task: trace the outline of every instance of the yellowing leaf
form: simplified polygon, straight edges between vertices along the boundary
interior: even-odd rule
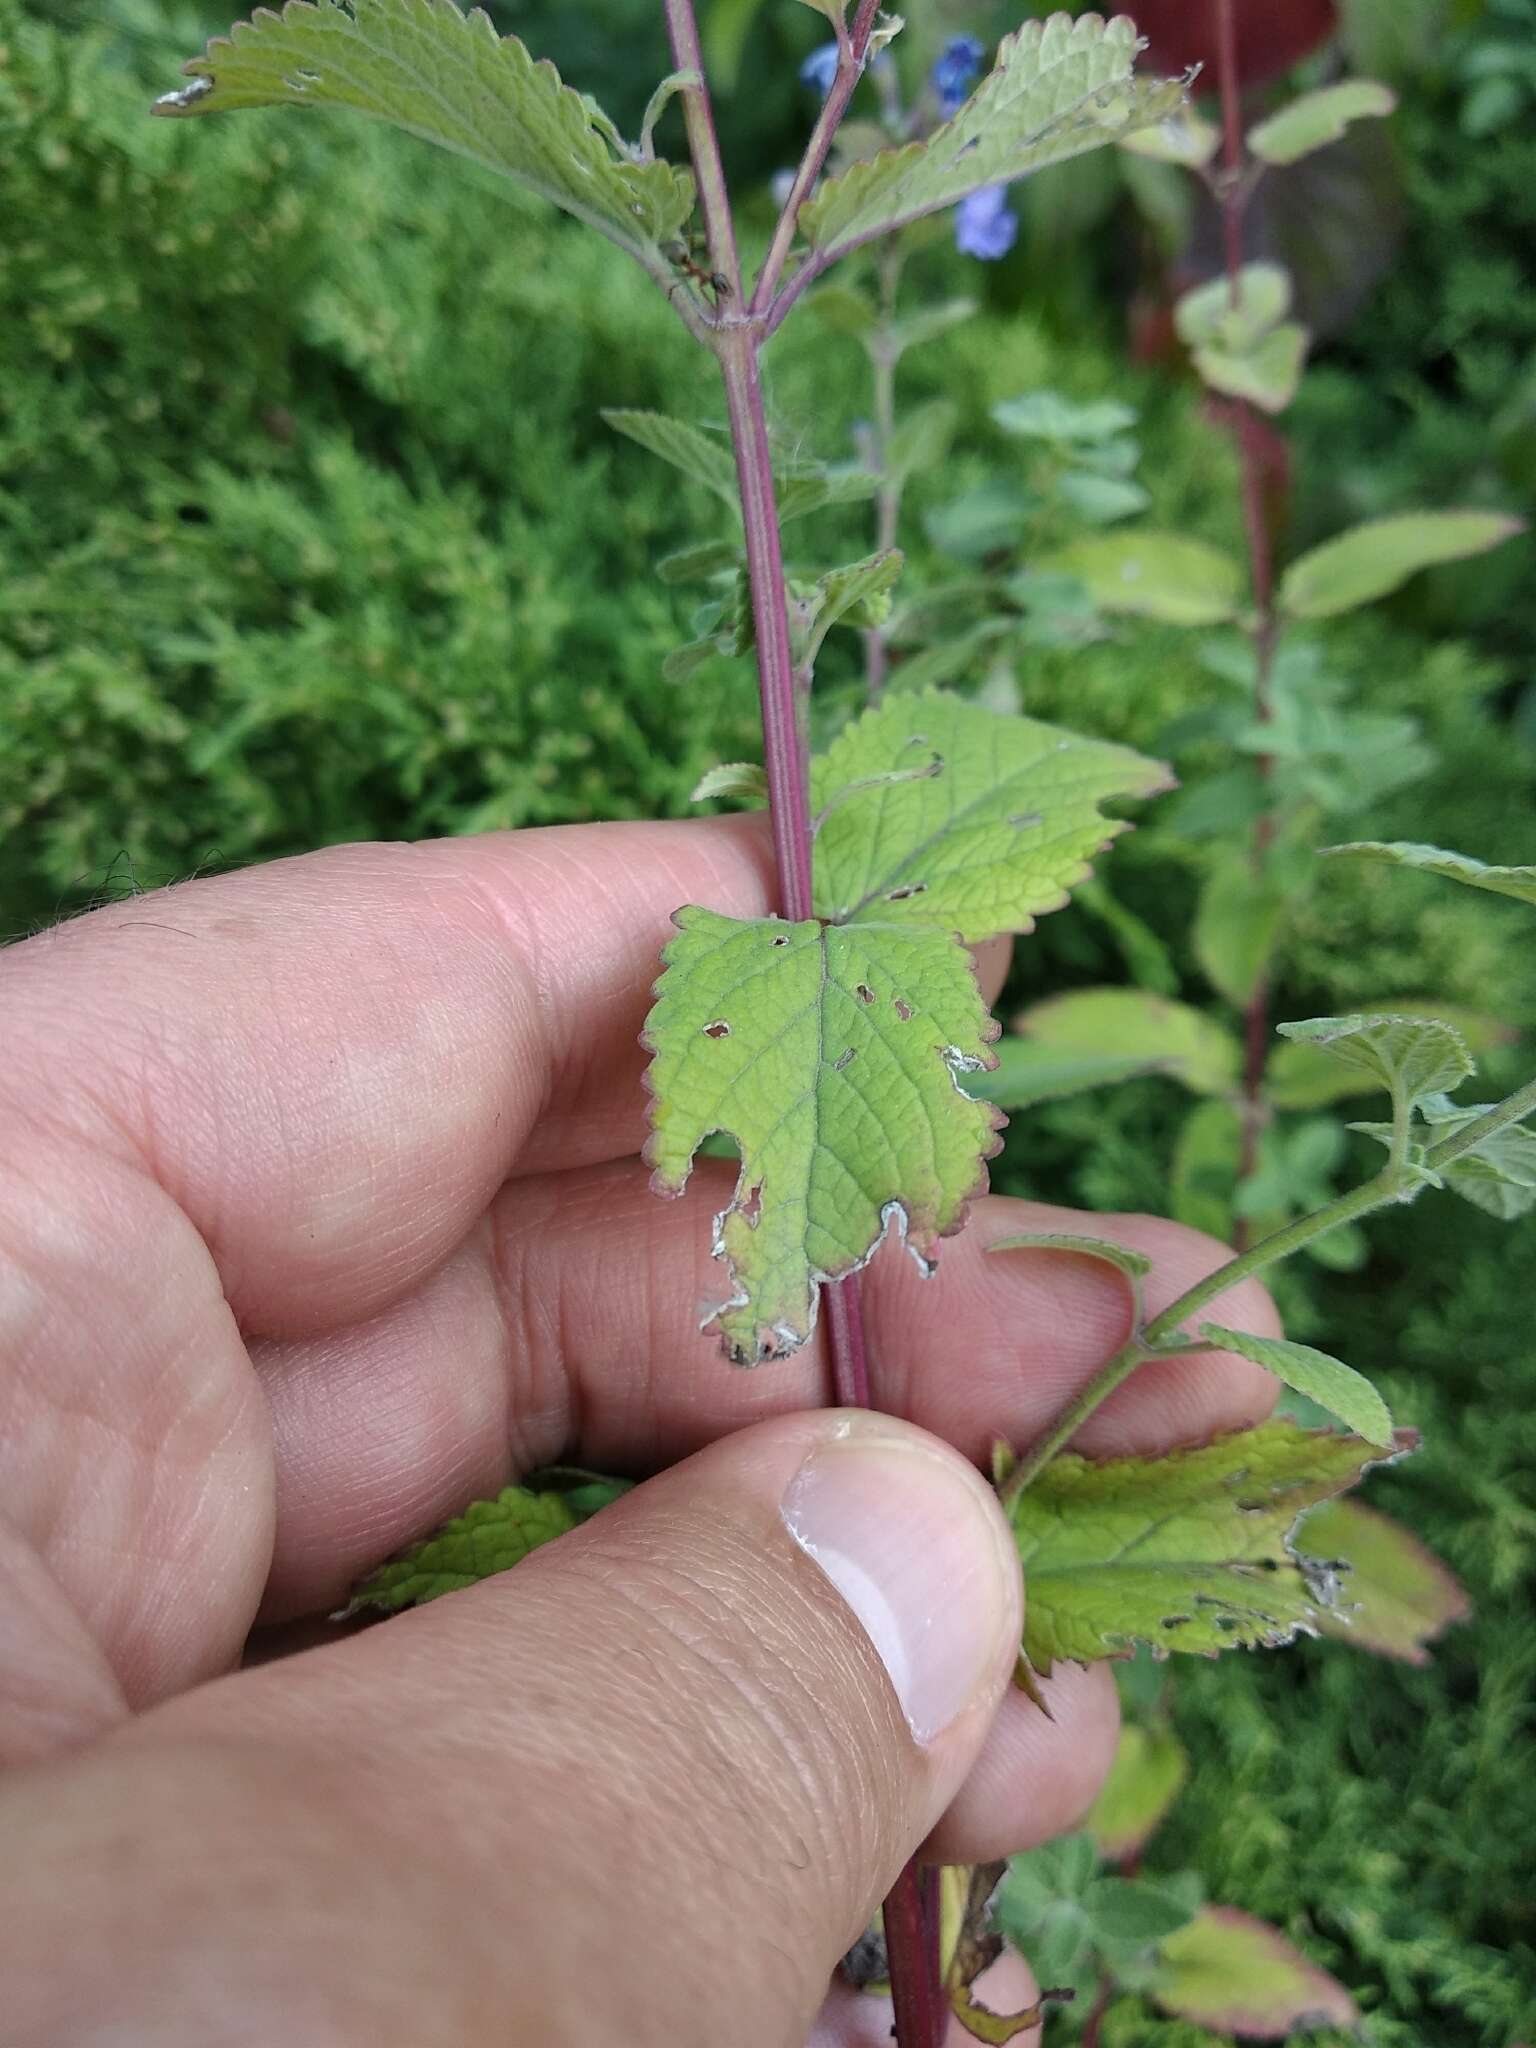
[[[551,1475],[547,1485],[537,1475],[531,1484],[506,1488],[492,1500],[476,1502],[433,1534],[374,1571],[359,1584],[341,1618],[372,1608],[389,1612],[424,1603],[510,1569],[537,1548],[572,1529],[627,1490],[630,1482],[585,1474]]]
[[[943,930],[915,925],[739,922],[705,909],[680,910],[645,1035],[652,1049],[653,1132],[646,1151],[658,1192],[680,1193],[699,1145],[715,1130],[735,1137],[743,1159],[734,1199],[717,1221],[715,1248],[731,1273],[731,1296],[712,1314],[736,1362],[752,1365],[796,1350],[815,1326],[818,1283],[857,1269],[894,1225],[926,1270],[937,1256],[938,1240],[960,1227],[968,1199],[985,1188],[985,1159],[997,1149],[998,1112],[963,1093],[960,1077],[987,1066],[992,1032],[964,947]]]
[[[1353,2028],[1359,2017],[1354,2001],[1336,1980],[1309,1962],[1277,1929],[1233,1908],[1209,1907],[1163,1943],[1148,1993],[1163,2010],[1221,2034],[1260,2039],[1283,2039],[1302,2027]]]
[[[1171,1729],[1126,1722],[1120,1732],[1114,1762],[1092,1810],[1083,1824],[1105,1860],[1117,1862],[1139,1853],[1173,1805],[1189,1774],[1189,1756]]]
[[[1129,988],[1079,990],[1032,1006],[1017,1018],[1015,1028],[1040,1047],[1082,1057],[1125,1057],[1149,1062],[1197,1094],[1223,1095],[1236,1085],[1243,1055],[1235,1035],[1193,1006]]]
[[[1279,1645],[1316,1628],[1318,1612],[1332,1597],[1326,1575],[1311,1574],[1290,1548],[1288,1536],[1302,1511],[1352,1485],[1381,1454],[1356,1436],[1305,1431],[1281,1419],[1158,1459],[1131,1458],[1095,1463],[1071,1454],[1056,1458],[1010,1508],[1028,1588],[1024,1651],[1034,1668],[1047,1673],[1057,1659],[1092,1661],[1122,1654],[1141,1642],[1162,1650],[1214,1654],[1227,1648]],[[1405,1432],[1396,1441],[1400,1452],[1417,1441]]]
[[[1257,158],[1272,165],[1287,165],[1341,138],[1350,124],[1362,118],[1379,118],[1392,114],[1397,100],[1390,88],[1373,80],[1353,79],[1302,94],[1248,131],[1247,144]]]
[[[1368,1651],[1419,1666],[1429,1663],[1428,1646],[1448,1627],[1469,1617],[1472,1603],[1452,1572],[1404,1526],[1355,1500],[1335,1500],[1308,1513],[1296,1539],[1309,1556],[1328,1561],[1341,1572],[1339,1605],[1322,1616],[1319,1624],[1324,1634]]]
[[[1010,182],[1168,116],[1182,102],[1183,87],[1176,82],[1132,78],[1137,35],[1130,19],[1056,13],[1045,21],[1029,20],[1000,43],[994,68],[956,114],[924,142],[885,151],[827,180],[798,216],[817,269],[866,241],[956,202],[982,187]]]
[[[1174,534],[1143,529],[1085,536],[1041,558],[1036,567],[1078,578],[1100,610],[1148,617],[1168,624],[1197,625],[1222,623],[1237,618],[1242,606],[1245,582],[1237,559],[1205,543]]]
[[[1368,842],[1348,843],[1321,849],[1326,857],[1345,857],[1413,869],[1536,905],[1536,866],[1492,866],[1474,858],[1430,845],[1408,842]]]
[[[478,8],[467,16],[448,0],[354,0],[350,10],[331,0],[290,0],[280,14],[262,8],[183,67],[193,83],[157,102],[156,113],[181,117],[268,106],[351,109],[378,118],[518,182],[605,234],[661,274],[668,269],[659,245],[678,235],[694,209],[693,179],[665,162],[639,163],[620,151],[612,124],[585,96],[565,86],[550,63],[536,61],[515,37],[499,38],[487,15]]]
[[[1351,610],[1389,594],[1423,568],[1483,553],[1524,529],[1521,521],[1506,515],[1474,511],[1448,511],[1395,515],[1363,523],[1303,554],[1286,571],[1277,593],[1280,608],[1294,617],[1321,618]]]
[[[895,697],[853,722],[811,766],[811,807],[821,818],[814,851],[814,907],[819,915],[839,923],[879,922],[937,926],[973,943],[1006,931],[1028,931],[1037,915],[1057,908],[1091,871],[1090,858],[1126,827],[1098,808],[1110,798],[1147,796],[1168,785],[1167,768],[1125,749],[932,691]],[[936,762],[938,772],[894,778]]]
[[[1369,1442],[1386,1449],[1393,1443],[1393,1427],[1387,1406],[1371,1382],[1336,1358],[1317,1349],[1288,1339],[1255,1336],[1209,1323],[1201,1324],[1200,1336],[1259,1365],[1276,1375],[1283,1383],[1317,1403]]]

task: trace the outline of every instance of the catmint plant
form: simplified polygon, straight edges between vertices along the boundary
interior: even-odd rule
[[[811,703],[820,651],[834,630],[879,636],[903,562],[893,540],[903,456],[893,418],[880,417],[869,467],[839,468],[785,450],[765,404],[760,358],[773,335],[840,261],[868,248],[876,263],[921,221],[989,199],[1035,171],[1175,117],[1184,85],[1138,75],[1132,22],[1057,14],[1009,34],[971,91],[972,46],[949,45],[929,86],[941,118],[869,155],[833,149],[860,78],[901,27],[866,0],[810,0],[834,36],[810,77],[821,107],[759,264],[743,264],[691,0],[663,0],[675,69],[658,83],[635,141],[517,41],[446,0],[293,0],[213,41],[156,111],[178,119],[260,106],[351,109],[387,121],[531,189],[604,236],[638,264],[720,372],[728,432],[660,413],[612,413],[612,423],[715,494],[720,529],[660,566],[665,579],[707,592],[678,676],[725,652],[756,661],[765,762],[721,767],[710,790],[767,795],[780,914],[742,921],[700,904],[679,906],[648,1023],[654,1186],[679,1193],[700,1150],[728,1140],[740,1160],[733,1198],[714,1224],[721,1297],[706,1316],[734,1365],[767,1370],[827,1322],[837,1400],[869,1406],[881,1390],[861,1329],[859,1271],[891,1235],[929,1272],[984,1181],[1003,1118],[986,1091],[997,1030],[979,995],[968,949],[1061,907],[1126,823],[1103,807],[1152,797],[1170,784],[1166,768],[1129,750],[934,689],[888,690],[813,752]],[[1369,1182],[1254,1244],[1154,1316],[1145,1303],[1146,1259],[1097,1236],[1014,1236],[988,1248],[1008,1257],[1048,1251],[1101,1261],[1124,1286],[1130,1335],[1038,1444],[996,1448],[994,1474],[1031,1588],[1019,1679],[1029,1689],[1059,1661],[1285,1643],[1338,1608],[1338,1573],[1292,1545],[1297,1519],[1413,1445],[1369,1382],[1323,1351],[1218,1326],[1205,1313],[1233,1284],[1341,1224],[1444,1184],[1519,1208],[1536,1200],[1521,1119],[1536,1102],[1536,1081],[1497,1106],[1455,1103],[1472,1064],[1454,1027],[1429,1019],[1355,1015],[1285,1026],[1292,1038],[1390,1097],[1385,1163]],[[1284,1419],[1166,1457],[1091,1463],[1066,1448],[1085,1417],[1142,1363],[1213,1348],[1255,1359],[1345,1425],[1316,1431]],[[988,1873],[972,1873],[944,1949],[935,1873],[904,1871],[883,1913],[899,2048],[936,2048],[952,2011],[979,2039],[1004,2042],[1040,2018],[987,2012],[971,1987],[997,1946]],[[395,1610],[504,1568],[606,1504],[618,1483],[567,1471],[508,1488],[386,1566],[358,1588],[357,1608]],[[785,531],[824,506],[874,498],[883,524],[875,551],[852,562],[785,554]],[[1413,849],[1357,848],[1356,857],[1414,860],[1471,885],[1536,898],[1536,877]],[[894,282],[884,276],[877,361],[895,371]],[[680,111],[688,165],[658,153],[658,129]],[[1289,574],[1338,590],[1306,557]]]

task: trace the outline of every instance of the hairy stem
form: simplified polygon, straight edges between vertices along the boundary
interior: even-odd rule
[[[1273,557],[1265,505],[1258,421],[1246,400],[1232,400],[1240,462],[1243,515],[1256,617],[1252,634],[1255,659],[1254,713],[1260,726],[1272,719],[1270,684],[1276,635],[1273,595]],[[1238,81],[1234,0],[1217,0],[1218,72],[1223,132],[1223,168],[1215,187],[1222,218],[1225,267],[1231,307],[1239,307],[1243,259],[1244,159]],[[1238,1185],[1246,1183],[1255,1171],[1265,1112],[1263,1080],[1269,1052],[1269,979],[1261,970],[1245,1006],[1242,1093],[1242,1133]],[[1272,811],[1255,820],[1250,857],[1256,878],[1263,874],[1275,826]],[[1245,1248],[1248,1220],[1238,1218],[1234,1235],[1239,1252]],[[1272,756],[1258,756],[1257,772],[1267,781],[1272,772]]]
[[[812,191],[863,70],[868,43],[880,0],[861,0],[850,32],[839,17],[835,23],[839,49],[839,65],[777,222],[767,254],[754,288],[750,310],[756,315],[765,313],[772,303],[791,250],[797,228],[799,210]]]
[[[789,628],[786,586],[759,358],[768,322],[739,311],[718,321],[709,337],[722,369],[740,494],[755,631],[770,812],[782,915],[800,921],[812,912],[812,845],[808,763]],[[886,1907],[887,1948],[896,2010],[897,2048],[939,2048],[941,2033],[936,1917],[924,1908],[924,1876],[914,1860],[903,1873]],[[697,73],[699,83],[685,88],[689,142],[704,211],[712,261],[731,287],[733,306],[740,308],[740,273],[727,189],[701,57],[692,0],[664,0],[677,67]],[[848,1405],[870,1406],[869,1370],[860,1312],[859,1277],[855,1274],[823,1290],[836,1399]],[[874,0],[860,0],[861,56],[874,14]]]
[[[1155,1354],[1134,1335],[1089,1381],[1024,1458],[1020,1459],[999,1489],[999,1496],[1005,1508],[1011,1506],[1065,1447],[1090,1416],[1142,1363]]]

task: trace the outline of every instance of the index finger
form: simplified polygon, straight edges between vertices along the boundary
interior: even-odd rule
[[[3,959],[10,1080],[54,1117],[150,1170],[208,1243],[242,1328],[277,1335],[335,1327],[395,1301],[442,1262],[511,1173],[592,1162],[638,1151],[645,1125],[639,1035],[674,909],[694,900],[746,918],[771,909],[774,880],[765,818],[736,817],[654,824],[593,824],[429,843],[348,846],[157,892],[23,942]]]

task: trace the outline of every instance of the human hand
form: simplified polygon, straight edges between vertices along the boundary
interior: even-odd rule
[[[830,1970],[920,1842],[941,1860],[978,1861],[1041,1841],[1079,1819],[1109,1763],[1117,1716],[1109,1672],[1065,1667],[1048,1683],[1052,1720],[1007,1687],[1019,1635],[1019,1575],[995,1501],[974,1470],[997,1435],[1027,1445],[1126,1334],[1121,1283],[1090,1260],[983,1256],[1006,1231],[1073,1228],[1067,1212],[987,1198],[928,1283],[889,1246],[866,1281],[866,1316],[881,1397],[902,1420],[829,1414],[819,1348],[749,1374],[727,1367],[696,1309],[720,1291],[708,1237],[732,1170],[704,1161],[679,1203],[647,1193],[639,1034],[672,908],[693,900],[745,917],[769,909],[773,878],[760,818],[341,849],[135,899],[14,947],[0,963],[7,1051],[0,1092],[0,1718],[0,2042],[12,2044],[464,2044],[474,2041],[785,2044],[884,2042],[890,2009],[826,1989]],[[230,1675],[253,1626],[322,1612],[383,1555],[527,1468],[559,1459],[658,1476],[512,1573],[378,1627]],[[1205,1354],[1143,1367],[1083,1432],[1094,1452],[1150,1451],[1260,1419],[1274,1384],[1238,1357]],[[1093,1225],[1154,1256],[1154,1307],[1217,1263],[1219,1248],[1167,1222],[1126,1215]],[[1228,1322],[1273,1331],[1268,1299],[1254,1286],[1232,1292]],[[987,1994],[1022,2003],[1021,1965],[1001,1963]]]

